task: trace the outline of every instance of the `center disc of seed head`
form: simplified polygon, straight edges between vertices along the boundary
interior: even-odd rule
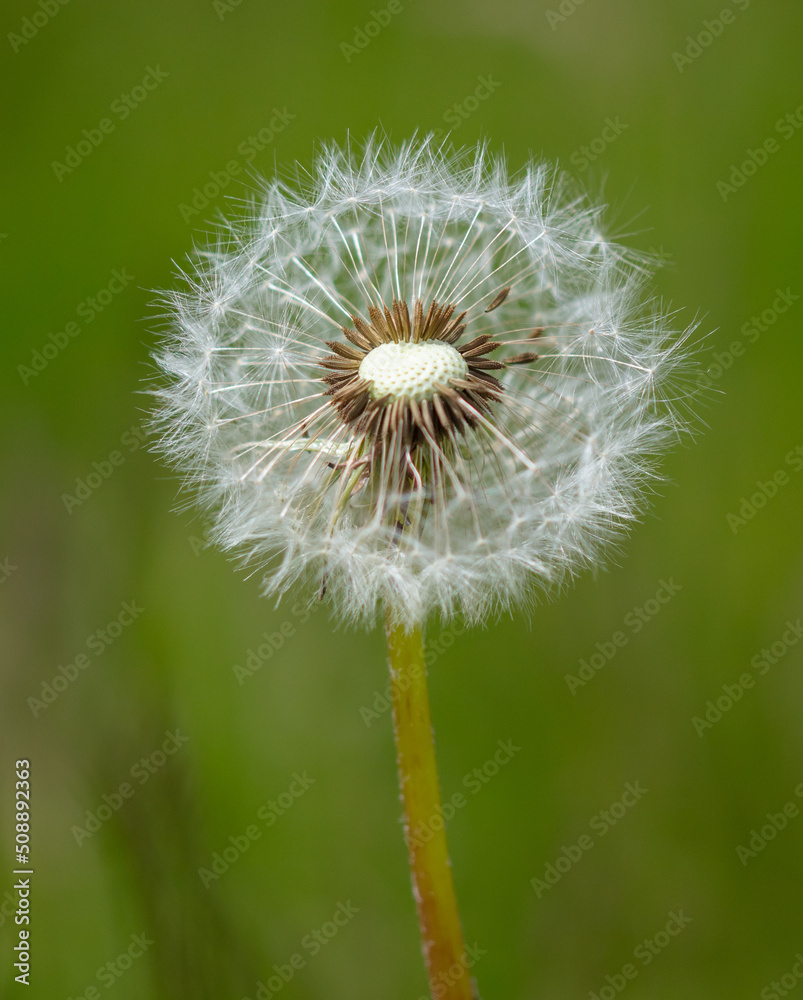
[[[431,399],[436,393],[438,384],[449,386],[456,379],[464,379],[468,372],[468,363],[452,345],[442,342],[429,341],[425,342],[391,342],[382,344],[371,350],[362,361],[359,368],[359,376],[370,385],[370,395],[374,400],[389,397],[393,401],[405,398],[420,401]]]

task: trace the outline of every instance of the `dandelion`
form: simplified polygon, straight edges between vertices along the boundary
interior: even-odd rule
[[[422,844],[411,832],[436,815],[440,804],[427,701],[421,630],[433,613],[445,620],[458,613],[474,626],[511,608],[524,608],[583,568],[597,564],[604,550],[634,517],[658,454],[684,426],[679,387],[690,370],[686,334],[673,333],[667,313],[645,299],[647,262],[601,235],[601,212],[555,170],[539,162],[513,179],[485,147],[455,153],[427,137],[393,148],[374,138],[360,151],[325,146],[312,172],[291,188],[276,181],[198,257],[186,290],[169,295],[171,331],[157,359],[168,380],[158,392],[160,446],[214,513],[214,539],[262,573],[266,595],[305,588],[308,600],[326,599],[342,622],[370,626],[383,615],[388,633],[400,778],[416,897],[432,994],[462,1000],[472,997],[444,834]]]

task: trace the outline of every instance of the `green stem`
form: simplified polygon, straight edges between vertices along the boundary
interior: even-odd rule
[[[398,769],[412,879],[431,994],[439,1000],[472,1000],[473,994],[467,963],[445,834],[428,698],[423,639],[420,629],[409,632],[388,624],[386,631],[388,643]]]

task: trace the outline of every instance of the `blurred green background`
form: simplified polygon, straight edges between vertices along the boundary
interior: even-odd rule
[[[5,996],[22,995],[11,974],[13,761],[31,759],[33,792],[32,998],[248,998],[296,953],[306,962],[279,991],[283,998],[418,1000],[426,989],[402,837],[389,713],[369,714],[387,681],[382,634],[336,632],[324,611],[303,617],[259,598],[258,587],[203,543],[203,525],[177,506],[177,482],[143,446],[144,385],[157,325],[152,290],[170,286],[187,251],[257,175],[309,163],[318,139],[362,137],[379,124],[398,140],[418,129],[451,129],[458,145],[484,137],[518,169],[531,153],[557,160],[610,204],[610,229],[667,260],[655,288],[708,334],[711,393],[698,438],[670,456],[652,509],[612,566],[534,614],[440,639],[430,681],[443,790],[447,799],[509,739],[520,749],[447,824],[466,937],[481,953],[474,968],[484,998],[611,998],[623,984],[628,999],[762,997],[803,994],[794,965],[803,940],[800,916],[803,754],[801,647],[789,627],[803,612],[801,514],[800,269],[803,14],[795,5],[732,2],[727,6],[635,0],[452,2],[296,3],[10,0],[3,9],[0,253],[3,329],[1,582],[3,881],[0,926]],[[596,654],[597,671],[582,687],[566,681]],[[358,911],[330,938],[334,912],[350,903]],[[219,191],[215,179],[233,160],[239,175]],[[620,806],[627,782],[645,791]],[[655,601],[662,580],[671,585],[671,601]],[[751,510],[740,506],[774,477]]]

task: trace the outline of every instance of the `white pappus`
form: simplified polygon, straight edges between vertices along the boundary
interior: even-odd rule
[[[238,221],[223,227],[216,243],[198,253],[185,290],[167,293],[170,329],[156,358],[162,371],[156,420],[161,450],[197,489],[201,502],[214,512],[214,540],[263,573],[265,592],[279,596],[300,584],[311,601],[325,594],[341,621],[371,625],[382,611],[393,624],[414,628],[434,612],[445,618],[459,611],[470,625],[533,599],[597,559],[635,512],[657,455],[684,427],[684,382],[691,371],[688,330],[675,334],[665,311],[645,297],[646,261],[601,235],[601,209],[588,201],[559,170],[534,162],[513,178],[485,146],[455,152],[424,135],[396,147],[375,137],[359,149],[327,145],[294,187],[272,181]]]

